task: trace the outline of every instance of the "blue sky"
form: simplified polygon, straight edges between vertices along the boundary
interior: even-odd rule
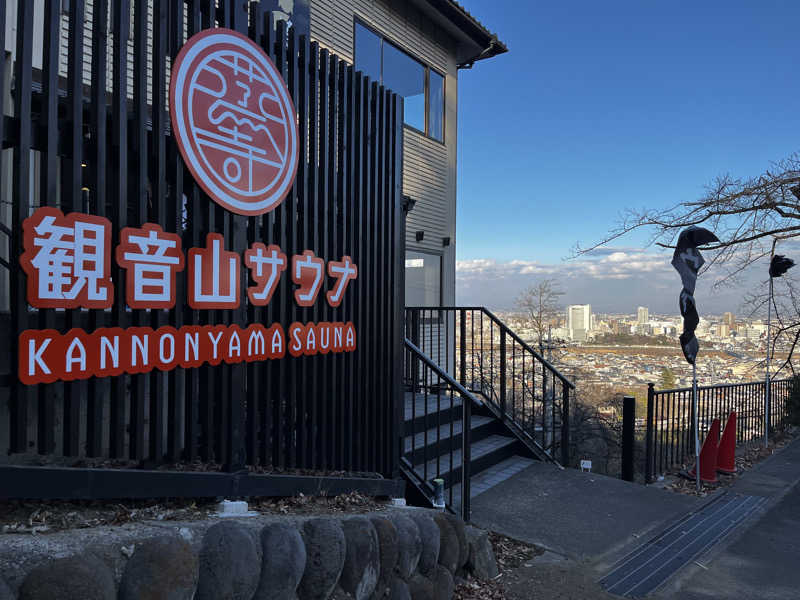
[[[469,286],[470,266],[494,263],[501,271],[512,260],[580,272],[580,263],[561,264],[575,243],[600,240],[624,208],[657,208],[696,198],[717,174],[758,175],[774,161],[800,150],[800,79],[797,68],[800,3],[793,0],[671,2],[567,0],[556,2],[524,2],[508,0],[463,0],[462,4],[508,45],[510,52],[459,72],[459,156],[457,242],[459,301],[480,300],[481,281]],[[646,303],[649,295],[636,290],[650,280],[642,271],[608,280],[601,276],[593,287],[584,281],[574,293],[568,283],[566,302],[591,301],[594,293],[610,298],[637,295]],[[636,257],[668,263],[669,255],[651,248],[641,251],[648,236],[642,232],[615,242]],[[514,295],[527,279],[513,276],[505,296]],[[488,268],[484,283],[492,278]]]

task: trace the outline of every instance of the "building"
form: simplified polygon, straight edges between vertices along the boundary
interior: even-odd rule
[[[404,97],[403,194],[414,203],[406,219],[406,304],[410,306],[454,305],[455,301],[457,120],[459,70],[507,51],[503,43],[454,1],[428,0],[409,2],[362,0],[310,0],[311,38],[349,62],[375,81],[379,81]]]
[[[454,305],[458,71],[507,51],[498,38],[453,0],[289,0],[188,2],[4,0],[4,77],[0,78],[2,161],[0,183],[0,231],[10,242],[0,245],[0,333],[14,344],[0,365],[0,441],[0,453],[124,460],[159,467],[195,461],[220,465],[220,473],[196,474],[190,491],[168,467],[140,485],[156,498],[185,494],[223,496],[235,489],[259,496],[276,484],[269,473],[286,468],[376,473],[380,495],[394,495],[403,476],[428,493],[414,470],[419,453],[404,451],[406,384],[419,385],[412,368],[429,369],[425,382],[449,377],[453,358],[432,368],[404,331],[406,305]],[[90,498],[113,497],[122,490],[102,468],[90,487],[74,483],[88,474],[76,468],[57,487],[32,466],[1,489],[39,499],[73,489]],[[499,369],[526,351],[529,362],[562,379],[562,422],[567,423],[570,383],[502,327],[512,352]],[[454,358],[455,330],[447,319],[429,312],[416,321]],[[549,459],[561,430],[549,431],[549,454],[508,428],[521,452]],[[502,328],[481,308],[477,335],[490,337]],[[568,463],[569,443],[561,444],[562,462]],[[19,487],[24,480],[41,485],[33,491]],[[247,467],[258,465],[268,473],[248,474]]]
[[[313,41],[404,98],[403,165],[402,192],[410,208],[406,223],[406,304],[416,306],[454,305],[455,291],[458,73],[480,62],[506,52],[507,48],[498,38],[453,0],[425,0],[410,2],[378,0],[263,0],[259,4],[308,34]],[[92,78],[91,56],[93,0],[85,2],[83,81],[88,87]],[[65,78],[68,70],[67,51],[69,3],[61,2],[61,44],[60,75]],[[16,1],[8,0],[9,7],[5,40],[9,64],[15,50]],[[42,65],[42,28],[35,23],[33,65]],[[147,25],[149,36],[153,31],[153,4],[151,0],[148,4]],[[32,0],[36,10],[43,12],[44,0]],[[133,76],[129,80],[129,96],[132,96]],[[135,1],[131,0],[131,18],[133,22]],[[111,79],[111,61],[105,70]],[[148,81],[148,99],[153,95]],[[109,34],[109,46],[113,45],[113,36]],[[132,44],[128,46],[132,64]]]
[[[642,324],[647,324],[649,321],[649,308],[640,306],[637,309],[637,323],[641,325]]]
[[[734,314],[731,312],[725,312],[723,315],[723,323],[728,326],[732,330],[736,323]]]
[[[586,341],[591,330],[591,306],[588,304],[572,305],[568,306],[566,311],[567,319],[567,327],[570,339],[574,341]]]

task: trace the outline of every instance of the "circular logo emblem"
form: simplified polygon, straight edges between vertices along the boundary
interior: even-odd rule
[[[232,212],[244,215],[258,215],[271,210],[280,204],[294,183],[298,161],[298,135],[295,109],[285,83],[272,61],[252,40],[232,30],[219,28],[204,31],[191,37],[181,49],[172,68],[170,91],[170,111],[172,130],[185,162],[195,179],[214,201]]]

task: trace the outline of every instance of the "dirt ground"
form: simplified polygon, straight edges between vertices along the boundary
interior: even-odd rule
[[[699,494],[696,488],[696,481],[680,474],[686,471],[694,465],[694,457],[680,469],[665,475],[664,480],[656,483],[654,485],[674,492],[704,497],[718,489],[730,487],[740,476],[754,466],[772,455],[800,436],[800,428],[793,426],[789,426],[782,430],[777,432],[770,437],[769,446],[765,448],[761,440],[755,440],[741,444],[736,449],[735,461],[736,473],[732,475],[718,474],[718,481],[714,483],[701,483]]]
[[[534,545],[527,544],[492,532],[490,537],[501,574],[493,581],[483,582],[472,579],[460,583],[455,589],[454,600],[568,600],[613,599],[596,582],[596,576],[585,565],[564,559]]]
[[[94,527],[102,525],[117,525],[148,520],[177,521],[206,520],[216,509],[216,501],[186,499],[180,500],[102,501],[81,501],[75,502],[53,501],[0,501],[0,533],[28,533],[35,535],[71,529]],[[373,498],[354,492],[330,497],[301,495],[291,498],[248,500],[249,509],[266,514],[296,514],[300,515],[354,513],[361,513],[381,510],[388,505]]]

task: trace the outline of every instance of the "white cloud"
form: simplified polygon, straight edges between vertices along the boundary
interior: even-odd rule
[[[458,261],[456,265],[457,277],[464,280],[477,277],[487,280],[500,277],[530,275],[572,277],[589,276],[600,279],[617,279],[637,276],[642,274],[659,272],[668,273],[672,270],[667,253],[654,253],[639,249],[627,249],[600,253],[596,256],[590,255],[584,258],[556,264],[544,264],[537,261],[516,260],[501,262],[490,259],[477,259]]]
[[[498,261],[487,258],[458,261],[456,265],[457,302],[463,304],[482,304],[496,308],[511,308],[518,293],[530,284],[545,278],[557,278],[565,292],[563,304],[590,303],[597,312],[634,312],[637,305],[646,305],[656,312],[678,313],[677,300],[680,290],[680,278],[670,263],[672,253],[666,249],[662,251],[638,248],[604,247],[580,258],[555,264],[548,264],[533,260]],[[701,312],[736,309],[742,297],[733,290],[711,293],[711,287],[716,277],[700,276],[696,296]]]

